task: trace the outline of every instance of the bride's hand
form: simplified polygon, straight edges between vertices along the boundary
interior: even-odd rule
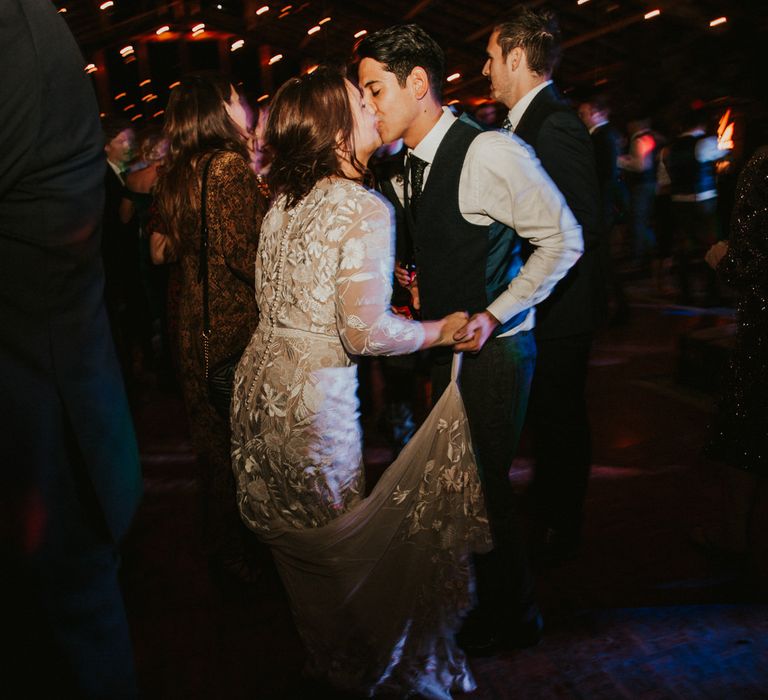
[[[460,311],[448,315],[442,319],[439,339],[437,345],[455,345],[454,334],[467,323],[469,317],[466,312]]]

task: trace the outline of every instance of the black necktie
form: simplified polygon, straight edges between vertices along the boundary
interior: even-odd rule
[[[424,175],[428,163],[410,153],[409,157],[410,177],[411,192],[410,195],[410,206],[415,207],[423,191]]]

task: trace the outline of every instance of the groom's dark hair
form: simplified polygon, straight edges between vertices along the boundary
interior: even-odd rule
[[[438,43],[417,24],[397,25],[377,31],[363,38],[355,47],[355,58],[357,62],[365,58],[370,58],[384,65],[386,70],[395,74],[400,86],[404,88],[407,78],[415,67],[423,67],[429,78],[431,91],[436,100],[441,100],[444,71],[444,54]]]

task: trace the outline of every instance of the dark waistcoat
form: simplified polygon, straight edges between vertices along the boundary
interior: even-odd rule
[[[665,161],[671,183],[670,190],[673,195],[686,195],[697,194],[716,189],[715,168],[712,162],[701,163],[697,161],[695,151],[700,138],[692,135],[677,137],[670,145],[668,154]]]
[[[482,131],[458,119],[451,127],[439,146],[422,194],[414,213],[411,207],[407,207],[406,218],[413,241],[423,319],[438,319],[453,311],[463,310],[471,314],[482,311],[505,289],[522,267],[520,239],[514,230],[498,222],[489,225],[475,225],[465,220],[459,209],[459,186],[462,168],[470,144]],[[521,324],[527,314],[527,309],[496,328],[497,335]]]

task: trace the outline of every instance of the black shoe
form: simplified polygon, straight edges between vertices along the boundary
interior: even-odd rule
[[[502,650],[530,648],[537,645],[541,640],[543,628],[543,619],[537,606],[534,605],[525,618],[514,622],[503,622],[504,618],[500,616],[492,618],[475,613],[469,615],[456,639],[458,644],[468,656],[477,658],[490,657]]]
[[[541,641],[544,625],[542,615],[536,606],[532,616],[525,620],[519,622],[506,628],[500,639],[501,646],[505,649],[524,649],[534,647]]]

